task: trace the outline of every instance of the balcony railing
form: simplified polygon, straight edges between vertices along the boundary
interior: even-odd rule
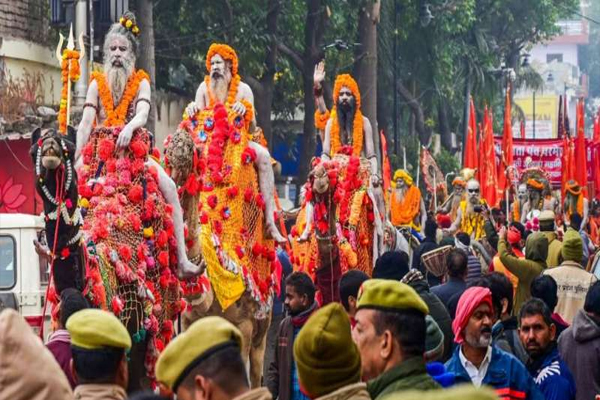
[[[569,20],[567,21],[557,21],[557,25],[561,30],[563,36],[577,36],[587,34],[587,28],[582,20]]]

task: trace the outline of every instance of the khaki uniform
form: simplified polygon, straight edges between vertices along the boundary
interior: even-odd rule
[[[544,274],[551,276],[556,281],[558,289],[557,293],[558,297],[558,302],[555,311],[566,321],[570,324],[572,324],[577,311],[583,308],[586,296],[591,285],[597,280],[594,275],[584,270],[578,262],[570,261],[565,261],[558,267],[545,271]]]
[[[112,384],[84,384],[77,386],[74,392],[74,396],[75,400],[123,400],[127,399],[126,391],[120,386]]]
[[[234,398],[233,400],[272,400],[272,395],[266,387],[261,387],[249,391],[241,395]]]
[[[371,400],[366,388],[366,383],[355,383],[343,387],[333,392],[328,394],[321,397],[316,398],[315,400]]]
[[[11,309],[6,309],[0,312],[0,400],[69,400],[74,398],[69,382],[53,356],[21,316],[15,311]]]
[[[555,232],[542,232],[548,240],[548,255],[546,260],[547,268],[551,268],[556,267],[560,265],[561,257],[560,259],[561,254],[562,244],[563,243],[558,240]]]

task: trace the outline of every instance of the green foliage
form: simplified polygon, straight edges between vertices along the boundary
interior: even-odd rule
[[[434,18],[427,27],[421,26],[419,15],[423,0],[381,0],[380,22],[378,26],[378,116],[381,128],[389,132],[392,126],[394,83],[393,72],[396,65],[399,80],[413,92],[422,110],[426,127],[441,132],[439,109],[441,104],[447,104],[447,128],[460,136],[463,116],[465,83],[468,78],[473,86],[472,92],[479,111],[487,103],[494,112],[496,133],[502,128],[503,79],[494,71],[503,63],[517,71],[517,87],[539,85],[539,77],[529,69],[521,69],[519,55],[527,46],[549,38],[557,32],[556,21],[569,16],[578,6],[580,0],[428,0]],[[205,74],[205,53],[212,42],[229,43],[239,53],[241,78],[260,80],[266,73],[265,57],[271,38],[267,30],[267,18],[272,0],[154,0],[157,87],[172,90],[191,97]],[[281,51],[277,57],[272,112],[278,120],[291,120],[304,103],[302,71]],[[319,11],[328,15],[328,20],[320,47],[339,39],[351,44],[358,42],[358,12],[367,0],[323,0],[324,5]],[[280,0],[277,40],[305,60],[305,25],[308,0]],[[333,48],[325,51],[328,86],[337,74],[351,71],[364,52],[360,46],[354,49],[339,51]],[[407,146],[408,163],[416,170],[418,142],[417,135],[408,136],[407,117],[399,129],[403,134],[402,144]],[[589,72],[600,77],[600,54],[597,44],[589,59]],[[450,154],[443,151],[439,156],[442,169],[446,172],[456,169]],[[292,130],[278,123],[274,132],[291,140]],[[399,115],[409,115],[408,103],[399,96]],[[395,168],[402,163],[402,158],[390,153]],[[596,43],[600,43],[598,30],[592,30]],[[394,38],[397,44],[397,60],[394,59]]]
[[[446,174],[450,172],[458,172],[461,168],[459,161],[456,157],[445,148],[441,148],[441,152],[434,157],[436,162],[443,173]]]

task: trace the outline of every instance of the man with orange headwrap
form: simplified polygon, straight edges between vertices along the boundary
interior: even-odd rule
[[[564,221],[568,224],[570,224],[570,218],[572,214],[576,212],[582,216],[581,228],[583,229],[587,226],[589,214],[589,203],[582,192],[581,188],[577,181],[571,180],[566,183],[566,192],[563,206],[564,216]]]
[[[226,44],[213,43],[209,48],[206,58],[206,67],[209,74],[199,86],[196,95],[195,101],[190,103],[186,108],[187,115],[192,116],[205,109],[212,108],[218,103],[223,104],[227,109],[231,110],[246,120],[251,120],[250,131],[253,135],[261,131],[256,129],[256,121],[254,109],[254,97],[251,89],[246,83],[242,82],[238,70],[238,59],[235,50]],[[276,225],[274,215],[276,208],[273,194],[275,190],[274,178],[271,157],[266,147],[257,142],[255,136],[248,146],[257,154],[254,161],[258,174],[260,191],[265,201],[265,220],[268,232],[275,241],[283,243],[287,240],[281,235]]]
[[[546,198],[544,195],[546,184],[545,180],[532,177],[528,179],[526,183],[528,194],[528,199],[523,205],[520,216],[521,220],[520,222],[524,224],[528,221],[538,217],[542,210],[548,210],[556,212],[557,201],[554,197],[550,196]]]
[[[333,97],[334,106],[330,113],[324,103],[322,83],[325,77],[325,65],[322,60],[315,68],[314,79],[314,92],[318,110],[315,114],[315,124],[321,136],[323,147],[323,157],[330,158],[339,153],[360,157],[362,154],[368,159],[371,167],[371,183],[378,188],[380,180],[377,157],[375,151],[372,126],[369,120],[362,115],[360,91],[356,82],[349,74],[338,75],[335,80]]]
[[[395,227],[405,226],[409,226],[418,230],[422,227],[424,227],[427,216],[425,205],[418,187],[413,185],[413,178],[404,170],[399,169],[394,174],[392,185],[393,189],[390,198],[390,220]]]
[[[201,84],[200,84],[196,93],[195,101],[190,103],[186,109],[187,115],[194,115],[199,111],[213,106],[218,102],[223,104],[241,116],[251,113],[253,122],[255,123],[254,104],[254,99],[252,91],[249,85],[241,81],[241,77],[238,74],[238,59],[235,50],[228,45],[213,43],[209,49],[206,58],[206,68],[209,73]]]
[[[456,177],[452,182],[453,190],[451,196],[450,194],[451,199],[441,207],[439,211],[445,214],[449,214],[451,221],[455,221],[461,201],[465,200],[465,196],[466,180],[461,177]]]
[[[466,290],[460,297],[452,327],[457,345],[451,358],[446,364],[446,371],[454,374],[456,384],[470,383],[477,387],[484,385],[492,387],[501,398],[540,400],[544,398],[523,364],[516,358],[492,344],[492,327],[495,322],[495,317],[491,291],[487,288],[475,286]]]

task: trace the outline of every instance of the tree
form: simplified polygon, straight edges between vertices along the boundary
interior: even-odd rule
[[[136,0],[135,6],[136,8],[138,24],[140,28],[140,42],[138,62],[139,67],[147,72],[150,78],[152,98],[151,103],[156,105],[156,85],[155,62],[155,56],[153,12],[153,7],[152,0]],[[156,109],[154,106],[149,114],[146,127],[153,133],[155,128]]]
[[[376,153],[379,157],[380,153],[379,138],[377,126],[377,67],[378,63],[377,46],[377,26],[380,16],[380,0],[363,0],[359,6],[358,21],[358,42],[362,45],[357,47],[355,68],[354,73],[362,93],[362,112],[372,123],[374,135],[374,142]]]

